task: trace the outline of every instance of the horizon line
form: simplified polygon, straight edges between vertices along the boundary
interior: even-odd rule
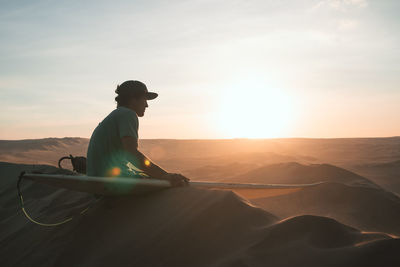
[[[381,139],[400,138],[400,134],[399,136],[383,136],[351,137],[287,137],[253,138],[196,138],[143,138],[139,138],[139,140],[162,140],[169,141],[167,140],[184,141],[211,141],[234,140],[270,140],[293,139],[320,139],[318,140],[325,139],[323,140],[334,139]],[[64,137],[48,137],[36,138],[14,139],[0,139],[0,141],[24,141],[33,140],[56,139],[91,139],[88,137],[66,136]]]

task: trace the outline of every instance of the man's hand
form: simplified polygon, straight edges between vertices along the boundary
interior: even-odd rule
[[[169,181],[171,184],[171,185],[176,187],[179,186],[187,186],[189,182],[190,179],[180,174],[173,173],[169,173],[165,175],[165,179]]]

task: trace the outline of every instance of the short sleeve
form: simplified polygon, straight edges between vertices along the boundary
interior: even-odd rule
[[[138,119],[136,113],[133,111],[127,111],[123,110],[125,111],[120,113],[118,117],[118,122],[117,120],[119,133],[120,138],[124,137],[125,136],[131,136],[138,140]]]

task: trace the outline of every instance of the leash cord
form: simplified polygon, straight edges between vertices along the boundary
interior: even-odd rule
[[[72,216],[60,222],[54,223],[45,223],[39,222],[34,219],[28,214],[26,210],[25,210],[23,197],[20,189],[20,185],[23,178],[23,176],[25,173],[25,171],[23,171],[19,176],[19,178],[17,184],[17,189],[20,202],[21,206],[21,208],[26,218],[33,223],[37,224],[38,225],[48,227],[52,227],[62,225],[66,223],[71,221],[74,217],[75,216]],[[93,202],[92,200],[92,203],[89,203],[88,207],[87,207],[79,213],[81,214],[79,215],[83,215],[90,207]]]

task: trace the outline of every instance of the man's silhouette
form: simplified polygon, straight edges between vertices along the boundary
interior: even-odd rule
[[[115,99],[117,103],[117,108],[110,113],[96,128],[91,137],[87,154],[87,176],[101,176],[112,177],[116,176],[141,178],[146,177],[169,180],[174,185],[183,185],[189,180],[182,175],[168,173],[145,156],[138,150],[138,128],[139,124],[138,117],[144,117],[145,110],[148,106],[147,101],[157,98],[158,94],[153,92],[148,92],[146,85],[139,81],[129,80],[119,85],[115,91],[118,95]]]

